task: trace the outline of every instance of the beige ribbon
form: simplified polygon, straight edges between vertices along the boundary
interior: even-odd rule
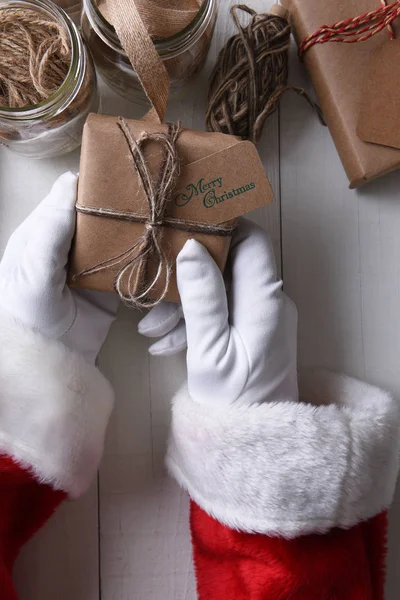
[[[106,0],[104,15],[114,27],[121,44],[127,55],[151,104],[152,108],[145,118],[157,122],[163,122],[168,100],[170,82],[167,71],[154,45],[152,38],[167,38],[185,28],[194,18],[203,0]]]
[[[154,39],[163,39],[171,37],[177,34],[190,24],[196,16],[202,3],[202,0],[136,0],[138,9],[150,35]]]

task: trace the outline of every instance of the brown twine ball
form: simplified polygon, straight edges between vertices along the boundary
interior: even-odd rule
[[[71,47],[68,33],[63,26],[40,12],[29,9],[23,9],[10,8],[0,10],[0,106],[12,108],[21,108],[37,104],[46,99],[60,87],[65,79],[69,69],[71,58]]]
[[[304,96],[313,107],[317,109],[322,120],[319,108],[302,88],[287,87],[289,53],[291,29],[287,19],[279,14],[283,9],[277,5],[277,14],[259,14],[245,5],[234,5],[231,9],[231,14],[239,32],[230,38],[220,52],[210,79],[206,125],[208,130],[235,135],[255,142],[259,140],[265,120],[277,109],[281,95],[288,90],[292,90]],[[239,20],[238,11],[242,11],[252,16],[247,26],[242,26]]]

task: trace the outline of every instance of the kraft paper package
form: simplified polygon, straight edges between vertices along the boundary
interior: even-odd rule
[[[77,212],[77,226],[69,263],[69,283],[75,287],[103,291],[113,291],[118,268],[111,267],[92,274],[81,274],[92,267],[126,252],[143,236],[149,211],[147,197],[133,164],[129,148],[118,124],[118,117],[90,115],[84,128],[79,179],[77,207],[84,207]],[[232,231],[227,235],[216,235],[191,231],[190,223],[205,225],[226,225],[231,229],[239,216],[265,205],[273,200],[273,193],[255,146],[250,142],[228,135],[183,129],[177,140],[177,149],[180,162],[180,173],[165,215],[166,219],[179,219],[181,228],[159,225],[162,229],[162,247],[173,264],[188,238],[194,238],[204,244],[222,271],[227,260]],[[125,122],[134,138],[138,140],[143,133],[167,132],[168,126],[126,119]],[[156,142],[150,141],[145,150],[146,161],[156,182],[162,161],[162,151]],[[165,299],[172,301],[180,300],[174,272]],[[153,291],[156,298],[165,283],[165,278],[159,281]],[[142,222],[129,222],[129,215],[142,218]],[[149,278],[155,272],[157,265],[149,264]],[[107,216],[115,211],[123,217]]]
[[[365,106],[366,96],[371,98],[371,107],[375,106],[374,98],[377,94],[382,99],[386,97],[385,86],[392,87],[390,78],[375,84],[370,75],[375,55],[381,51],[384,46],[393,43],[386,30],[386,29],[366,41],[349,44],[329,42],[315,45],[305,52],[303,59],[308,70],[324,116],[349,179],[351,188],[356,188],[380,176],[400,168],[400,150],[390,146],[389,130],[399,126],[394,117],[390,120],[390,111],[387,106],[385,125],[388,130],[388,145],[372,143],[363,139],[375,139],[370,135],[363,135],[363,129],[367,130],[363,123],[359,123],[361,109]],[[381,8],[381,0],[282,0],[282,5],[290,11],[290,19],[298,46],[307,37],[325,25],[329,25]],[[400,28],[396,19],[394,28],[399,38]],[[398,48],[397,65],[400,61],[400,44],[396,43]],[[381,135],[376,141],[382,141],[386,137]],[[370,117],[370,113],[364,108],[364,113]]]

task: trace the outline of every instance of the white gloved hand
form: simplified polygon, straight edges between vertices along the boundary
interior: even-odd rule
[[[297,312],[295,306],[282,291],[282,282],[278,281],[273,251],[265,231],[243,218],[234,234],[230,256],[229,281],[226,285],[217,266],[205,248],[194,240],[187,241],[177,260],[177,277],[182,306],[171,303],[163,303],[153,309],[139,324],[139,332],[149,337],[164,336],[149,349],[154,355],[170,355],[187,347],[188,389],[194,401],[205,403],[218,396],[222,402],[250,404],[274,401],[298,399],[296,355],[297,351]]]
[[[79,352],[89,362],[94,363],[107,334],[110,326],[115,317],[119,302],[116,294],[71,290],[66,283],[66,268],[71,244],[75,229],[75,203],[77,184],[77,177],[71,173],[66,173],[57,180],[49,194],[11,236],[0,264],[0,308],[14,319],[25,326],[39,332],[49,338],[59,340],[72,350]]]

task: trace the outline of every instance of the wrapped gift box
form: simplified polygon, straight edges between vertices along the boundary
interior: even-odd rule
[[[364,89],[368,93],[382,93],[382,90],[376,90],[366,85],[372,58],[375,52],[384,44],[390,43],[388,33],[386,29],[366,41],[352,44],[331,42],[314,45],[304,55],[304,62],[308,70],[326,121],[349,179],[350,187],[354,188],[400,167],[400,150],[377,144],[362,141],[357,133],[357,126]],[[282,0],[282,5],[290,11],[290,18],[298,45],[305,39],[324,25],[330,25],[346,19],[358,16],[381,7],[380,0]],[[394,29],[400,34],[400,27],[394,23]]]
[[[183,129],[176,144],[180,162],[180,173],[162,222],[156,225],[162,229],[162,248],[172,264],[187,240],[193,237],[204,245],[222,270],[226,263],[233,225],[237,217],[272,201],[273,193],[254,145],[231,136]],[[77,202],[78,207],[76,233],[70,257],[69,274],[70,284],[76,287],[104,291],[112,291],[121,265],[109,265],[95,272],[87,273],[94,267],[126,252],[141,240],[150,217],[148,198],[133,163],[127,142],[118,124],[118,117],[90,115],[84,128]],[[154,141],[150,141],[144,148],[146,163],[156,183],[163,160],[163,149]],[[156,125],[143,121],[125,120],[126,125],[135,140],[140,139],[143,133],[167,132],[167,125]],[[174,272],[165,298],[172,301],[180,299]],[[156,299],[165,285],[164,273],[151,291]],[[222,229],[222,233],[195,231],[211,225]],[[148,266],[148,278],[153,277],[157,267],[153,258]],[[174,220],[180,221],[180,226],[174,226]]]

